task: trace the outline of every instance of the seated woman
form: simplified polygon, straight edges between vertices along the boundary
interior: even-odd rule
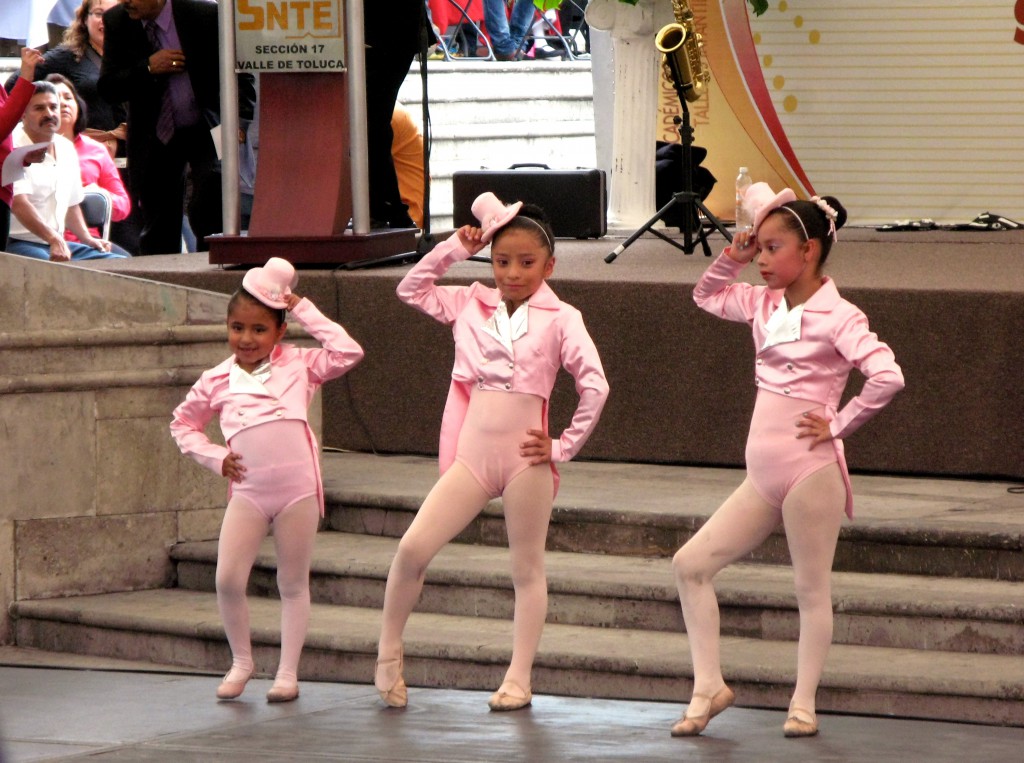
[[[86,108],[70,80],[59,74],[49,74],[45,80],[55,85],[60,103],[60,124],[59,133],[74,144],[79,160],[82,184],[86,192],[100,190],[110,198],[112,210],[111,221],[125,220],[131,210],[131,200],[124,186],[119,173],[106,147],[101,143],[84,134],[86,119]],[[111,241],[112,251],[130,254],[115,241]],[[66,231],[65,238],[70,241],[76,240],[73,233]],[[99,231],[90,228],[94,236],[99,236]]]

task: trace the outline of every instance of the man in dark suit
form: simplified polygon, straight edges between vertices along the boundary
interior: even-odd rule
[[[137,197],[144,222],[139,245],[141,255],[181,252],[182,220],[185,192],[185,169],[190,171],[192,193],[187,216],[201,250],[205,236],[222,231],[220,167],[210,130],[220,123],[218,6],[209,0],[122,0],[104,15],[105,39],[103,61],[98,87],[101,95],[113,103],[129,103],[127,157],[133,192]],[[242,120],[252,120],[256,95],[252,75],[239,75],[239,115]],[[235,136],[223,136],[226,149],[234,150]]]
[[[431,42],[436,40],[426,21],[426,6],[423,0],[364,0],[364,17],[367,127],[370,218],[373,227],[416,228],[401,197],[391,152],[393,139],[391,121],[399,90],[421,45],[421,34],[427,33]]]

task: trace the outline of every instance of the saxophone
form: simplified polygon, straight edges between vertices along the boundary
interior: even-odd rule
[[[686,0],[672,0],[673,10],[677,23],[668,24],[661,28],[656,35],[655,44],[658,51],[663,54],[663,67],[667,76],[688,101],[695,101],[702,97],[706,91],[711,74],[704,68],[702,60],[703,37],[696,32],[693,14]]]

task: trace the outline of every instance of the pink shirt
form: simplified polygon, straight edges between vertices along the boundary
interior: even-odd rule
[[[416,264],[402,280],[396,290],[400,299],[445,324],[453,326],[455,357],[450,390],[441,425],[439,458],[442,474],[453,463],[458,436],[466,415],[471,385],[483,389],[532,394],[544,399],[543,418],[545,430],[548,422],[548,402],[560,366],[573,376],[580,402],[567,429],[552,442],[551,463],[568,461],[578,453],[598,422],[609,391],[600,358],[578,310],[559,300],[545,281],[528,302],[528,332],[514,341],[513,352],[482,327],[495,311],[501,299],[500,291],[477,282],[469,286],[437,286],[435,282],[455,263],[470,257],[455,233]]]
[[[831,278],[824,278],[822,287],[805,303],[799,340],[761,349],[766,335],[765,324],[783,298],[783,292],[743,283],[731,283],[744,266],[723,253],[704,273],[694,289],[694,300],[702,309],[728,320],[745,322],[752,326],[756,355],[755,384],[761,388],[781,394],[823,404],[833,417],[830,428],[834,437],[841,439],[851,434],[889,402],[905,386],[902,373],[890,348],[869,329],[866,316],[856,306],[841,298]],[[855,367],[867,377],[862,392],[836,412],[850,372]]]
[[[229,448],[212,442],[203,431],[215,414],[219,416],[221,432],[227,442],[240,431],[266,422],[295,419],[305,422],[311,447],[317,453],[315,436],[307,424],[308,407],[315,393],[324,382],[343,375],[363,358],[363,349],[341,326],[325,317],[308,299],[302,299],[289,314],[323,345],[323,349],[300,348],[284,344],[276,346],[271,354],[271,375],[264,385],[267,395],[229,391],[229,374],[234,361],[233,356],[203,373],[173,414],[171,433],[183,453],[217,474],[221,474],[223,460],[230,452]],[[314,458],[316,467],[320,508],[323,513],[323,495],[318,459]]]
[[[125,219],[131,211],[131,200],[124,186],[119,173],[105,145],[81,133],[74,140],[81,170],[81,176],[83,187],[94,184],[109,192],[112,200],[112,221],[118,221]]]

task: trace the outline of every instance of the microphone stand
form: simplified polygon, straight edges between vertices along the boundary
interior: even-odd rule
[[[645,232],[649,231],[687,254],[693,254],[699,241],[706,256],[711,257],[711,250],[707,237],[712,229],[717,229],[726,240],[731,240],[726,226],[703,204],[697,193],[693,191],[692,158],[691,148],[693,144],[694,132],[690,122],[690,116],[684,91],[692,86],[683,85],[673,77],[673,84],[682,108],[682,116],[673,118],[682,143],[682,189],[673,194],[673,198],[605,258],[605,262],[610,264]],[[659,230],[653,229],[658,220],[676,204],[682,204],[684,244],[680,244]]]

